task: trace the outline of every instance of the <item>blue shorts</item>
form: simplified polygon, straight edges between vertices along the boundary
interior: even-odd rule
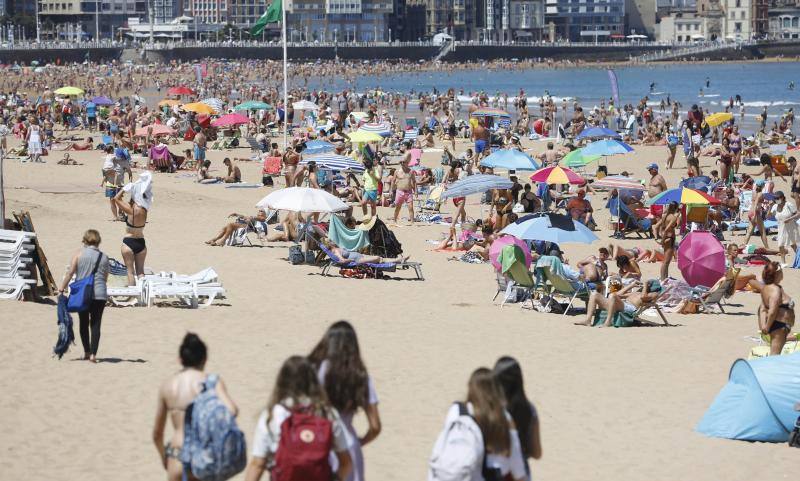
[[[194,150],[194,160],[197,161],[204,161],[205,159],[205,155],[206,149],[195,145]]]
[[[117,194],[119,192],[119,188],[117,187],[106,187],[105,190],[105,197],[108,198],[114,198]]]
[[[487,141],[485,140],[480,139],[475,141],[475,153],[477,154],[481,154],[486,149]]]
[[[378,191],[376,190],[366,190],[364,193],[364,199],[367,201],[377,202]]]

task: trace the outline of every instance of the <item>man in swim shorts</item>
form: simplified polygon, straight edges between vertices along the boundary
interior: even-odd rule
[[[401,169],[397,170],[395,173],[391,188],[390,190],[396,190],[394,202],[395,204],[394,216],[390,220],[397,222],[401,208],[405,203],[408,207],[409,219],[412,224],[414,223],[414,212],[413,201],[416,190],[416,181],[415,176],[409,166],[408,158],[404,158],[401,162]]]
[[[485,128],[483,119],[479,119],[477,125],[474,127],[472,135],[475,145],[475,152],[477,157],[480,158],[488,146],[489,136],[489,131]]]

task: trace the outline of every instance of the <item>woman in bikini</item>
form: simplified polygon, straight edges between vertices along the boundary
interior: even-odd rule
[[[755,187],[755,191],[751,202],[751,206],[748,214],[749,224],[745,240],[744,240],[743,244],[747,245],[755,229],[758,228],[760,237],[765,248],[769,248],[769,246],[764,225],[764,216],[765,212],[762,204],[764,201],[764,197],[763,192],[765,183],[758,181]]]
[[[765,266],[762,274],[764,285],[761,291],[761,303],[758,314],[759,326],[762,334],[770,336],[770,355],[780,355],[789,333],[795,321],[794,301],[787,295],[780,283],[783,279],[783,271],[780,263],[773,261]]]
[[[763,174],[765,183],[763,191],[766,192],[771,193],[774,187],[773,174],[777,174],[785,183],[786,179],[780,172],[776,171],[772,165],[772,160],[770,155],[765,153],[760,156],[760,163],[762,166],[761,170],[753,175],[753,177]]]
[[[492,222],[498,231],[503,229],[506,224],[506,217],[513,207],[513,198],[510,189],[494,189],[492,192],[492,202],[495,212],[495,214]]]
[[[718,163],[721,178],[726,184],[730,184],[732,176],[732,164],[734,155],[730,147],[730,142],[728,138],[723,138],[720,150],[720,157]]]
[[[677,202],[671,202],[668,206],[661,221],[657,223],[654,227],[659,234],[660,242],[664,251],[664,257],[660,271],[660,280],[663,281],[669,276],[669,265],[675,253],[676,235],[675,230],[679,223],[678,206]]]
[[[181,481],[183,473],[183,465],[180,460],[180,453],[183,445],[185,412],[187,407],[203,389],[203,383],[211,378],[203,372],[207,356],[206,345],[195,333],[186,333],[179,350],[179,356],[183,369],[171,377],[160,387],[156,417],[153,429],[152,438],[160,457],[162,465],[167,472],[167,481]],[[226,387],[221,378],[214,376],[216,382],[214,389],[221,402],[236,416],[239,409],[227,393]],[[164,445],[164,433],[168,415],[173,427],[173,433],[169,441]],[[195,479],[189,475],[188,479]]]
[[[466,214],[465,205],[466,197],[455,197],[451,199],[457,209],[457,210],[453,217],[450,228],[454,228],[461,218],[461,223],[466,222]],[[456,161],[452,161],[450,164],[450,168],[446,174],[445,184],[449,186],[451,184],[459,180],[462,176],[462,171],[460,162]]]
[[[135,182],[128,184],[121,189],[114,198],[118,210],[126,215],[126,231],[121,249],[121,253],[127,268],[129,286],[136,285],[136,277],[144,275],[144,266],[147,250],[143,230],[146,224],[153,197],[151,186],[152,182],[152,175],[149,171],[141,172],[139,179]],[[123,201],[124,192],[130,192],[130,198],[128,202]]]
[[[295,185],[295,176],[300,159],[300,155],[295,151],[293,146],[288,146],[285,153],[282,157],[282,161],[285,172],[285,177],[286,187],[291,187]]]
[[[730,134],[728,138],[730,150],[733,155],[732,162],[733,172],[735,175],[738,171],[741,162],[742,148],[742,141],[741,136],[739,133],[738,126],[734,125]],[[723,180],[728,180],[723,177]]]

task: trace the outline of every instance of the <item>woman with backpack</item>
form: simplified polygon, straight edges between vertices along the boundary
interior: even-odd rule
[[[82,240],[84,247],[73,258],[58,293],[63,294],[74,275],[78,281],[94,274],[93,285],[93,296],[87,310],[79,312],[79,330],[84,352],[84,360],[88,360],[93,363],[97,363],[96,356],[99,346],[101,321],[107,298],[107,280],[109,272],[109,264],[108,257],[98,249],[102,238],[96,229],[90,229],[85,232]]]
[[[311,362],[303,356],[292,356],[285,361],[280,370],[268,405],[259,418],[254,435],[251,461],[247,465],[245,481],[260,481],[265,470],[271,470],[271,481],[330,481],[333,475],[328,456],[332,450],[338,461],[335,479],[345,480],[353,468],[348,449],[348,439],[345,426],[338,412],[329,402]]]
[[[525,394],[521,367],[515,358],[503,355],[496,363],[493,370],[494,376],[503,391],[506,402],[506,409],[510,414],[516,427],[527,474],[526,479],[531,480],[531,471],[527,458],[540,459],[542,455],[542,448],[540,434],[540,425],[537,411],[533,404],[529,401]]]
[[[338,321],[329,327],[323,338],[309,355],[309,360],[316,368],[319,381],[322,385],[332,406],[338,410],[351,439],[349,452],[353,465],[353,471],[346,481],[361,481],[365,480],[362,446],[376,439],[381,430],[381,422],[378,410],[378,399],[372,378],[368,374],[361,357],[357,336],[353,327],[348,321]],[[369,427],[363,438],[358,436],[352,423],[354,415],[359,409],[363,409],[366,415]]]
[[[152,438],[160,457],[162,465],[167,472],[167,481],[181,481],[184,468],[180,456],[184,441],[184,427],[187,408],[203,390],[207,380],[212,377],[204,372],[207,355],[206,344],[195,334],[190,332],[185,335],[179,349],[179,354],[182,370],[165,381],[160,388],[156,417],[153,429]],[[234,417],[238,414],[238,408],[228,394],[222,379],[217,376],[212,376],[216,383],[213,388],[220,401],[227,407]],[[173,425],[173,434],[168,442],[164,445],[164,431],[168,415]]]
[[[490,369],[482,367],[474,371],[469,379],[467,401],[453,404],[447,414],[445,427],[435,445],[430,467],[429,480],[454,479],[452,475],[442,475],[442,473],[459,473],[458,479],[492,481],[525,481],[527,476],[519,438],[513,419],[506,410],[503,390]],[[465,423],[471,423],[479,429],[482,439],[483,451],[479,453],[475,452],[469,457],[464,456],[464,442],[468,440],[478,449],[481,445],[480,440],[468,438],[466,434],[457,434],[461,439],[456,442],[447,441],[451,433],[466,433],[469,429],[452,429],[459,423],[463,426],[470,427]]]

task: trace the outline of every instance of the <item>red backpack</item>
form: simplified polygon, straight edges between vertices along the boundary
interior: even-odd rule
[[[329,462],[329,454],[332,448],[332,424],[330,420],[324,417],[317,416],[305,410],[295,410],[281,425],[279,445],[275,457],[275,464],[272,470],[272,481],[331,481],[331,470]]]

